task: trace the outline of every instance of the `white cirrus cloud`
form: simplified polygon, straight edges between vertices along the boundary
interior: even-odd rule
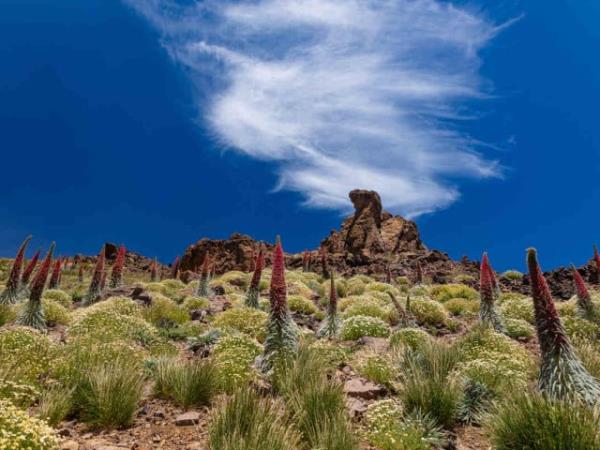
[[[308,205],[343,210],[348,208],[347,191],[357,187],[377,190],[388,208],[412,217],[450,205],[460,195],[456,185],[461,179],[499,176],[500,166],[477,151],[482,145],[459,129],[459,121],[475,119],[463,109],[466,102],[489,98],[486,82],[479,77],[480,51],[500,29],[477,13],[437,0],[209,0],[183,4],[167,0],[124,0],[145,16],[162,33],[162,43],[174,60],[183,65],[198,88],[199,110],[221,144],[259,159],[276,162],[280,181],[277,187],[304,193]]]

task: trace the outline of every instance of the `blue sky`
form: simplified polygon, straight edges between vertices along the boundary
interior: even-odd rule
[[[377,2],[369,0],[286,0],[171,2],[165,0],[89,1],[3,0],[0,4],[0,143],[3,173],[0,194],[0,255],[11,255],[26,234],[35,235],[34,247],[57,240],[59,253],[94,253],[107,239],[167,262],[200,237],[224,238],[236,230],[266,241],[281,233],[287,251],[315,247],[349,209],[345,192],[354,187],[377,188],[389,210],[414,217],[428,246],[446,251],[452,256],[477,258],[486,249],[497,269],[524,268],[524,249],[536,245],[544,268],[585,261],[600,238],[598,222],[600,129],[597,125],[600,100],[600,7],[592,0],[562,1],[451,2],[431,0]]]

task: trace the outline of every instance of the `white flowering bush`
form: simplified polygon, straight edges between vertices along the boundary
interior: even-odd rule
[[[178,324],[182,324],[190,320],[190,316],[187,309],[179,305],[173,300],[161,294],[154,294],[152,297],[152,303],[148,306],[142,309],[142,314],[145,319],[156,326],[168,328]]]
[[[36,401],[40,394],[40,392],[38,388],[30,384],[25,384],[17,380],[15,380],[4,378],[4,374],[0,374],[0,399],[8,400],[13,404],[20,407],[28,407]]]
[[[311,343],[309,347],[317,352],[326,364],[331,367],[337,367],[347,362],[350,354],[350,350],[331,341],[324,339],[320,339]]]
[[[341,338],[344,340],[355,340],[361,337],[367,336],[376,337],[387,337],[390,332],[388,325],[383,320],[373,317],[359,315],[348,318],[343,321],[340,333]]]
[[[219,384],[224,391],[230,393],[256,376],[256,372],[252,365],[256,357],[262,353],[262,347],[255,339],[243,334],[226,334],[220,338],[214,347],[212,352],[218,374]]]
[[[500,304],[500,312],[503,317],[524,320],[531,324],[534,322],[534,313],[532,300],[526,297],[522,298],[516,297],[518,298],[507,298]]]
[[[396,296],[400,296],[400,291],[396,288],[390,284],[379,282],[371,282],[365,285],[365,293],[373,292],[390,293]]]
[[[4,400],[0,400],[0,450],[55,450],[59,444],[59,440],[54,430],[43,421],[32,417],[9,402]]]
[[[501,277],[511,280],[520,280],[523,278],[523,274],[519,271],[513,269],[505,271],[501,275]]]
[[[562,318],[569,316],[573,317],[578,315],[578,308],[575,299],[567,301],[555,303],[556,308]]]
[[[57,347],[47,336],[31,327],[15,327],[5,328],[0,330],[0,372],[11,379],[23,384],[37,385],[40,381],[41,377],[49,371],[53,358],[57,351]]]
[[[53,300],[59,303],[64,307],[68,309],[72,306],[73,301],[72,296],[68,293],[62,290],[58,289],[49,289],[43,292],[43,298]]]
[[[531,324],[526,321],[521,319],[509,318],[504,318],[503,322],[507,331],[508,336],[512,338],[521,340],[528,341],[532,339],[535,333],[535,328]]]
[[[14,321],[17,317],[17,311],[15,307],[11,305],[0,304],[0,326],[7,324]],[[2,288],[0,288],[0,292],[2,292]]]
[[[428,450],[442,445],[444,441],[444,435],[435,425],[433,421],[427,418],[416,415],[404,415],[401,406],[392,399],[387,399],[374,402],[368,408],[364,416],[364,433],[367,440],[375,447],[382,450]]]
[[[410,309],[411,312],[414,316],[419,324],[435,326],[441,326],[445,325],[448,319],[448,314],[443,305],[435,301],[420,299],[411,300]]]
[[[229,309],[220,314],[214,319],[213,326],[225,331],[230,330],[237,331],[248,335],[256,339],[260,342],[263,342],[266,336],[266,325],[268,318],[268,314],[263,311],[249,307],[242,306]]]
[[[300,295],[288,295],[288,305],[290,310],[295,312],[299,312],[305,314],[315,314],[318,310],[312,301]]]
[[[361,279],[357,277],[353,277],[348,279],[346,283],[346,295],[351,296],[356,295],[360,295],[364,293],[366,289],[366,283]]]
[[[71,316],[68,310],[62,304],[57,301],[52,299],[44,298],[42,301],[42,306],[46,322],[49,326],[60,325],[68,325],[71,320]]]
[[[311,299],[313,295],[313,290],[307,285],[300,281],[295,281],[289,282],[288,280],[287,288],[287,292],[289,297],[294,296],[300,296],[306,299]],[[329,291],[328,287],[325,292]]]
[[[353,365],[357,372],[365,378],[376,383],[388,386],[391,386],[396,377],[397,373],[393,363],[393,359],[388,354],[377,354],[369,352],[370,353],[358,355],[356,361]]]
[[[472,288],[463,284],[447,284],[443,285],[437,285],[432,287],[429,293],[434,299],[440,302],[444,302],[450,299],[455,298],[463,298],[467,299],[474,300],[479,298],[479,294]]]

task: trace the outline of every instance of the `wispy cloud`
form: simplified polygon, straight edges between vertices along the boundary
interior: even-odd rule
[[[200,112],[223,145],[257,158],[276,162],[279,172],[279,188],[302,192],[311,206],[344,209],[348,207],[347,192],[356,187],[378,190],[388,208],[412,217],[450,205],[459,195],[457,185],[464,177],[485,178],[499,175],[498,164],[477,153],[478,143],[455,126],[460,120],[473,119],[462,107],[464,102],[487,98],[485,83],[479,76],[480,58],[478,53],[500,29],[478,14],[437,0],[264,0],[245,1],[208,0],[183,6],[168,0],[125,0],[148,18],[162,32],[163,44],[175,60],[184,65],[198,87]]]

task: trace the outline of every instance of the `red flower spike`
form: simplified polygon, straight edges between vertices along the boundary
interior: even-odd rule
[[[98,256],[96,261],[96,265],[92,277],[86,298],[84,300],[84,304],[87,305],[94,303],[98,298],[102,291],[103,287],[102,283],[105,276],[105,246],[103,245]]]
[[[287,293],[285,277],[285,261],[281,243],[278,239],[274,252],[270,290],[270,297],[271,309],[274,317],[284,318],[287,313]]]
[[[60,283],[61,273],[62,262],[60,258],[59,258],[55,261],[49,283],[49,289],[56,289],[58,288]]]
[[[122,244],[119,249],[112,268],[111,277],[110,288],[116,288],[122,286],[122,280],[125,261],[126,249]]]
[[[56,244],[52,242],[45,258],[40,267],[40,268],[32,282],[30,294],[30,302],[35,303],[41,301],[42,296],[52,261],[53,252]]]
[[[337,293],[333,272],[330,277],[330,285],[329,312],[330,316],[335,316],[337,311],[337,305],[338,301],[337,297]]]
[[[151,264],[150,271],[151,272],[150,277],[152,282],[157,282],[159,278],[158,269],[158,264],[156,259],[154,259]]]
[[[598,249],[596,245],[593,245],[593,258],[595,262],[596,270],[596,283],[600,285],[600,255]]]
[[[171,277],[171,278],[176,279],[178,278],[179,272],[180,261],[179,256],[177,256],[172,266]]]
[[[22,284],[23,285],[24,285],[28,284],[31,276],[39,260],[40,254],[40,250],[36,250],[38,251],[34,254],[32,258],[26,266],[23,272],[21,280]]]
[[[538,337],[542,354],[547,354],[553,351],[555,346],[570,346],[566,333],[563,327],[548,285],[537,261],[537,255],[536,250],[532,248],[528,250],[527,261],[534,307],[536,326]]]
[[[265,261],[263,251],[261,247],[256,258],[255,265],[255,269],[251,280],[250,287],[252,289],[258,289],[261,277],[262,271],[264,267]]]
[[[586,286],[583,277],[579,273],[575,267],[576,266],[572,266],[572,270],[573,274],[575,288],[578,299],[586,303],[591,301],[591,297],[588,290]]]
[[[0,303],[7,304],[15,303],[18,301],[19,289],[21,287],[22,283],[21,277],[25,252],[28,244],[32,236],[28,236],[21,245],[14,260],[5,288],[0,295]]]
[[[328,258],[327,249],[323,246],[321,246],[320,251],[321,260],[322,272],[323,277],[328,278],[329,278],[329,273]]]

